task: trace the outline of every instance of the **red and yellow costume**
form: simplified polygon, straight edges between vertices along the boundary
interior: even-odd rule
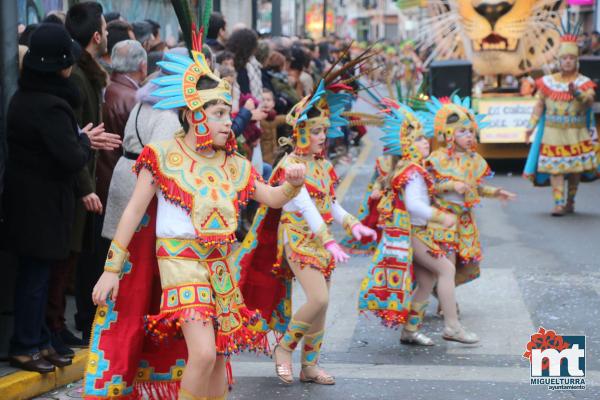
[[[528,123],[528,129],[538,128],[528,156],[523,175],[532,181],[535,186],[544,186],[551,183],[553,187],[553,198],[558,211],[567,205],[572,213],[574,209],[574,200],[578,187],[580,173],[584,181],[596,180],[598,173],[597,144],[593,143],[590,132],[594,127],[591,107],[595,94],[596,84],[589,78],[575,71],[567,76],[561,72],[541,77],[536,81],[538,104]],[[561,37],[561,43],[559,49],[559,57],[568,56],[579,57],[579,50],[577,43],[577,26],[572,33],[567,30]],[[565,193],[564,182],[549,182],[551,176],[563,176],[575,175],[576,180],[570,177],[567,194]],[[572,93],[570,86],[574,89]]]
[[[157,186],[157,200],[153,200],[126,250],[113,240],[107,257],[105,271],[121,273],[120,289],[116,300],[98,308],[92,331],[89,357],[84,377],[84,399],[136,399],[141,398],[160,399],[175,398],[187,358],[186,345],[181,332],[181,323],[192,320],[211,322],[215,330],[215,345],[217,354],[227,356],[242,350],[264,351],[265,336],[248,329],[260,316],[245,306],[232,269],[232,243],[235,239],[240,206],[249,200],[260,177],[247,160],[234,152],[235,136],[231,133],[226,148],[200,154],[196,150],[213,148],[203,107],[205,103],[215,100],[231,105],[230,86],[212,74],[202,53],[191,51],[194,59],[170,54],[160,67],[174,74],[155,80],[162,87],[154,94],[168,98],[156,104],[157,108],[189,108],[193,113],[193,129],[196,136],[196,148],[188,147],[180,134],[171,139],[145,146],[135,165],[136,172],[146,169],[151,173]],[[216,82],[214,89],[200,90],[195,86],[200,78],[208,78]]]
[[[481,246],[473,209],[480,201],[480,196],[493,197],[497,194],[498,189],[485,184],[485,179],[490,178],[493,174],[486,161],[473,149],[456,150],[455,131],[464,128],[477,132],[481,123],[481,118],[476,117],[469,109],[469,99],[461,100],[454,96],[453,101],[441,102],[435,98],[430,109],[429,120],[426,125],[444,146],[432,152],[426,161],[426,167],[434,178],[436,203],[443,211],[455,214],[457,218],[457,226],[448,229],[434,223],[429,223],[428,228],[434,240],[446,251],[455,252],[457,260],[456,285],[464,284],[480,276],[479,262],[482,257]],[[470,188],[463,196],[453,191],[456,182],[466,183]]]
[[[303,163],[306,167],[305,184],[300,193],[280,210],[273,209],[263,206],[257,212],[252,227],[239,250],[236,260],[240,268],[240,286],[245,300],[249,307],[259,309],[263,317],[258,328],[263,331],[273,330],[281,335],[280,344],[289,351],[293,351],[304,336],[304,345],[302,349],[302,365],[316,365],[323,337],[322,329],[311,336],[306,334],[312,324],[292,319],[291,294],[291,280],[294,276],[289,266],[288,261],[302,268],[313,268],[319,270],[328,281],[335,267],[334,259],[325,246],[334,241],[330,228],[333,221],[340,222],[348,232],[359,222],[342,208],[335,200],[335,187],[338,179],[332,164],[321,155],[310,155],[310,130],[312,126],[328,127],[327,137],[335,137],[341,134],[339,128],[348,123],[341,115],[351,96],[340,92],[341,86],[325,89],[325,82],[321,81],[315,93],[298,103],[288,116],[288,123],[293,124],[293,152],[282,159],[274,170],[270,183],[276,186],[282,182],[284,168],[290,163]],[[318,111],[318,116],[307,117],[310,109]]]
[[[432,255],[440,256],[444,253],[433,240],[427,229],[411,223],[412,218],[422,218],[439,222],[442,215],[439,211],[430,207],[428,202],[419,209],[424,209],[424,215],[414,215],[408,211],[405,191],[413,179],[424,181],[426,196],[433,197],[433,181],[430,175],[422,166],[423,157],[413,143],[424,135],[422,126],[412,110],[407,106],[384,100],[384,104],[388,107],[388,115],[384,121],[383,129],[386,134],[381,139],[384,143],[384,153],[388,160],[392,177],[385,179],[382,188],[384,192],[377,208],[380,216],[379,223],[382,230],[382,234],[367,274],[362,280],[358,303],[359,312],[369,311],[379,317],[385,326],[394,328],[406,323],[412,329],[417,330],[423,318],[424,308],[422,303],[412,305],[412,297],[414,278],[412,259],[411,236],[417,236],[428,248]]]

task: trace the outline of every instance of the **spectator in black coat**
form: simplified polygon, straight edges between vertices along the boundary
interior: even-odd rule
[[[89,126],[80,134],[73,111],[79,100],[78,89],[68,78],[81,49],[71,38],[63,26],[51,23],[40,25],[31,37],[29,50],[26,55],[18,89],[9,103],[7,126],[8,157],[5,180],[4,204],[10,249],[20,258],[15,290],[15,325],[10,347],[10,365],[28,370],[46,373],[70,364],[70,358],[58,354],[51,346],[49,332],[44,320],[49,278],[53,264],[69,255],[75,202],[74,191],[76,175],[86,164],[91,154],[91,142],[86,132],[91,131]]]

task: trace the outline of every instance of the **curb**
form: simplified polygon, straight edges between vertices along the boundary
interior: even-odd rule
[[[42,374],[35,372],[21,371],[10,374],[0,378],[0,397],[4,400],[23,400],[31,398],[53,390],[74,382],[82,378],[86,363],[88,354],[88,349],[77,350],[72,365],[62,368],[57,368],[55,372],[46,374]]]

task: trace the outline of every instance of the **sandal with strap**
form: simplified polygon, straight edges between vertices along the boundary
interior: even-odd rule
[[[564,206],[557,206],[559,205],[555,206],[551,213],[552,216],[556,217],[560,217],[565,215],[566,214]]]
[[[432,339],[427,336],[419,331],[411,331],[404,329],[402,330],[400,341],[401,344],[409,345],[430,346],[436,345],[435,344]]]
[[[455,328],[445,327],[443,331],[442,338],[447,341],[453,341],[465,344],[474,344],[480,341],[478,336],[473,332],[466,330],[463,326]]]
[[[275,360],[275,369],[277,377],[283,382],[287,384],[293,383],[293,379],[292,366],[290,362],[282,363],[277,362],[276,352],[279,347],[277,344],[273,350],[273,357]]]
[[[304,383],[313,383],[323,385],[335,385],[335,378],[327,373],[323,370],[319,368],[318,373],[314,376],[307,376],[304,371],[304,369],[301,370],[300,377],[300,381]]]

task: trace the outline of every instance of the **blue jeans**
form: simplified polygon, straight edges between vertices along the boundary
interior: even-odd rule
[[[19,267],[16,280],[14,312],[14,332],[10,344],[10,355],[30,355],[51,347],[50,340],[50,333],[45,321],[48,296],[48,287],[51,270],[56,261],[39,259],[20,255],[19,262]]]

